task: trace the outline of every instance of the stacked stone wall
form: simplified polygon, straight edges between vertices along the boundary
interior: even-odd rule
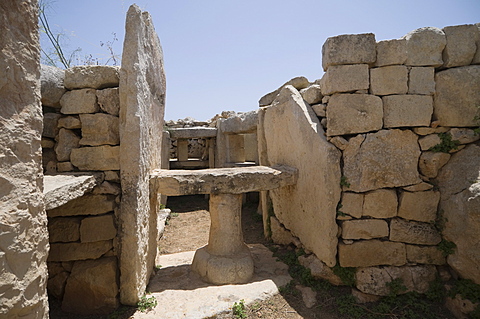
[[[119,76],[119,68],[104,66],[81,66],[63,70],[42,65],[42,99],[45,119],[42,141],[45,174],[61,174],[90,173],[96,175],[97,185],[90,192],[59,207],[47,210],[50,245],[50,251],[48,259],[48,290],[50,295],[62,301],[62,309],[69,312],[106,314],[118,307],[118,240],[117,236],[119,204],[121,199],[121,187],[119,171],[119,96],[118,92]]]

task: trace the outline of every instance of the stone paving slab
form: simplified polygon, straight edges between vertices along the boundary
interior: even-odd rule
[[[199,276],[192,272],[190,267],[195,251],[158,256],[156,260],[157,265],[162,266],[151,280],[147,290],[156,298],[158,305],[150,311],[145,313],[137,312],[132,318],[139,319],[161,318],[166,319],[181,318],[198,319],[212,316],[231,309],[232,305],[242,299],[247,304],[266,299],[278,293],[278,288],[287,284],[292,279],[288,273],[288,266],[281,262],[277,261],[270,250],[264,246],[256,244],[257,245],[249,245],[254,260],[255,268],[255,275],[247,284],[227,285],[216,286],[201,281]]]

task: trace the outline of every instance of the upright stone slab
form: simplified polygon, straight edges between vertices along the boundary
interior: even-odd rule
[[[125,40],[123,50],[119,89],[120,99],[120,160],[122,191],[121,211],[119,215],[120,251],[120,300],[122,304],[135,305],[143,294],[153,268],[156,254],[156,243],[157,227],[156,223],[157,195],[150,198],[149,191],[149,174],[152,169],[161,167],[163,118],[165,101],[166,85],[163,63],[163,52],[149,12],[142,12],[138,6],[132,5],[127,12]]]
[[[314,252],[318,258],[329,266],[334,266],[336,262],[337,236],[336,209],[340,196],[340,151],[327,141],[322,128],[314,112],[304,101],[298,91],[291,86],[284,87],[272,105],[260,111],[259,124],[259,142],[260,164],[265,165],[285,164],[297,168],[299,173],[297,185],[285,187],[270,191],[275,215],[283,225],[299,238],[306,248]]]
[[[33,0],[27,1],[5,0],[0,2],[0,29],[3,33],[0,37],[0,125],[0,288],[0,318],[48,318],[48,306],[46,290],[47,274],[48,235],[47,222],[42,193],[43,185],[41,138],[42,126],[42,113],[40,99],[40,57],[38,35],[38,14],[37,1]]]

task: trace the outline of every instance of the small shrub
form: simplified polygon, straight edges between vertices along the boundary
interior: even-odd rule
[[[390,282],[386,283],[386,285],[390,290],[390,296],[396,296],[407,291],[407,287],[404,284],[402,279],[401,278],[397,278],[395,279],[394,279]]]
[[[232,311],[235,318],[247,318],[246,308],[244,299],[242,299],[237,303],[236,301],[232,307]]]
[[[441,141],[440,143],[430,148],[429,151],[435,152],[439,152],[448,153],[452,150],[456,150],[460,144],[461,143],[457,140],[452,140],[452,136],[448,133],[447,132],[443,133],[439,133],[438,136],[440,137]]]
[[[142,312],[146,312],[152,309],[158,305],[156,298],[153,296],[147,298],[144,294],[144,296],[142,296],[140,300],[137,304],[137,308]]]
[[[350,267],[342,267],[337,263],[332,269],[333,273],[339,277],[345,285],[351,286],[352,287],[354,286],[356,281],[355,278],[356,268]]]
[[[448,241],[444,239],[442,239],[442,241],[436,246],[438,250],[440,250],[445,257],[454,253],[456,246],[456,244],[450,241]]]
[[[348,183],[346,176],[343,176],[341,177],[340,186],[344,187],[342,186],[344,186],[348,188],[351,186],[350,183]]]

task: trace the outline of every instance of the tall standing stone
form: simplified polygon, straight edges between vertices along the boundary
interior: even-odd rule
[[[120,99],[120,158],[122,193],[121,211],[119,215],[120,223],[120,300],[122,304],[135,305],[143,294],[154,266],[156,246],[157,227],[156,223],[157,195],[151,199],[149,193],[149,174],[152,169],[161,167],[162,135],[166,87],[162,49],[149,12],[142,12],[138,6],[132,5],[127,12],[125,40],[123,50],[119,89]]]
[[[47,219],[43,199],[43,176],[41,163],[42,157],[41,147],[42,115],[40,97],[40,56],[38,34],[38,9],[36,0],[2,0],[0,4],[0,29],[3,33],[0,37],[0,125],[0,289],[0,318],[48,318],[48,305],[46,292],[48,241]]]

